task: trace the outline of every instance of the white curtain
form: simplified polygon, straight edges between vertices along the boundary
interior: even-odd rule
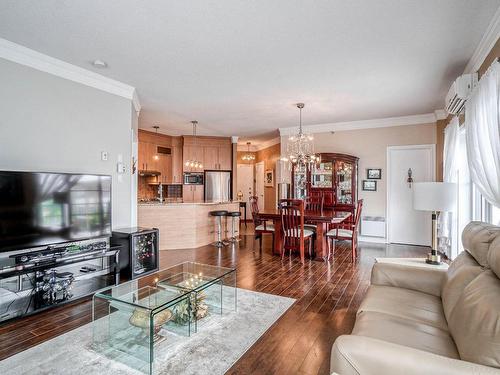
[[[495,206],[500,207],[500,101],[499,91],[500,87],[500,63],[495,61],[483,76],[471,95],[466,104],[465,116],[467,155],[471,178],[474,184],[485,199]]]
[[[443,182],[458,183],[459,152],[459,122],[458,117],[454,117],[445,129],[444,134],[443,174]],[[457,255],[458,249],[456,241],[457,219],[456,213],[452,212],[441,212],[439,216],[438,227],[439,249],[452,259]]]

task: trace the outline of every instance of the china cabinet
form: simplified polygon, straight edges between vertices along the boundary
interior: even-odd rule
[[[346,211],[354,213],[357,195],[358,158],[350,155],[334,153],[320,153],[320,163],[311,166],[299,165],[292,167],[292,189],[294,198],[302,199],[308,196],[324,196],[324,208],[332,208],[339,211]]]

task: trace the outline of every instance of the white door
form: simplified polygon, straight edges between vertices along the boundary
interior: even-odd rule
[[[249,198],[254,195],[253,192],[254,170],[254,164],[237,164],[237,192],[242,192],[243,194],[242,200],[247,203],[247,215],[246,220],[251,220],[251,210],[249,204]]]
[[[413,182],[429,182],[435,180],[435,145],[416,145],[412,146],[395,146],[387,148],[387,211],[388,233],[388,242],[427,246],[431,245],[431,212],[417,211],[413,209],[413,202],[412,189],[407,182],[409,169],[411,169]]]
[[[255,191],[256,195],[258,198],[258,203],[259,211],[263,210],[265,206],[264,205],[264,162],[260,162],[255,164]]]

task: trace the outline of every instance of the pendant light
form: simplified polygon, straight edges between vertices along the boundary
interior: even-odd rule
[[[289,137],[287,145],[287,157],[281,159],[289,161],[291,165],[305,166],[306,165],[312,165],[319,162],[320,158],[314,152],[313,135],[304,134],[302,128],[302,110],[305,106],[304,103],[297,103],[297,107],[299,110],[299,131],[297,135],[293,135]]]
[[[203,169],[203,166],[202,162],[197,160],[198,159],[190,159],[185,162],[185,166],[188,167],[198,169]],[[198,121],[194,120],[192,122],[191,120],[193,134],[194,144],[194,150],[197,150],[197,133],[196,135]]]
[[[155,130],[156,136],[158,133],[159,126],[158,125],[154,125],[153,127]],[[153,157],[154,160],[159,160],[159,157],[157,153],[155,153],[155,155]]]
[[[254,154],[250,152],[250,148],[251,142],[247,142],[247,153],[242,156],[242,160],[245,161],[250,162],[255,160],[255,156]]]

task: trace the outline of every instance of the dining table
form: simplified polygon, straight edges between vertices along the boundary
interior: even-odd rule
[[[326,235],[329,225],[338,225],[343,223],[351,216],[351,212],[339,211],[325,208],[322,210],[304,210],[304,221],[308,224],[316,224],[315,260],[328,260],[328,251]],[[280,210],[276,208],[277,209],[267,209],[260,211],[256,214],[258,220],[265,221],[273,221],[275,232],[273,254],[281,255],[283,241]]]

